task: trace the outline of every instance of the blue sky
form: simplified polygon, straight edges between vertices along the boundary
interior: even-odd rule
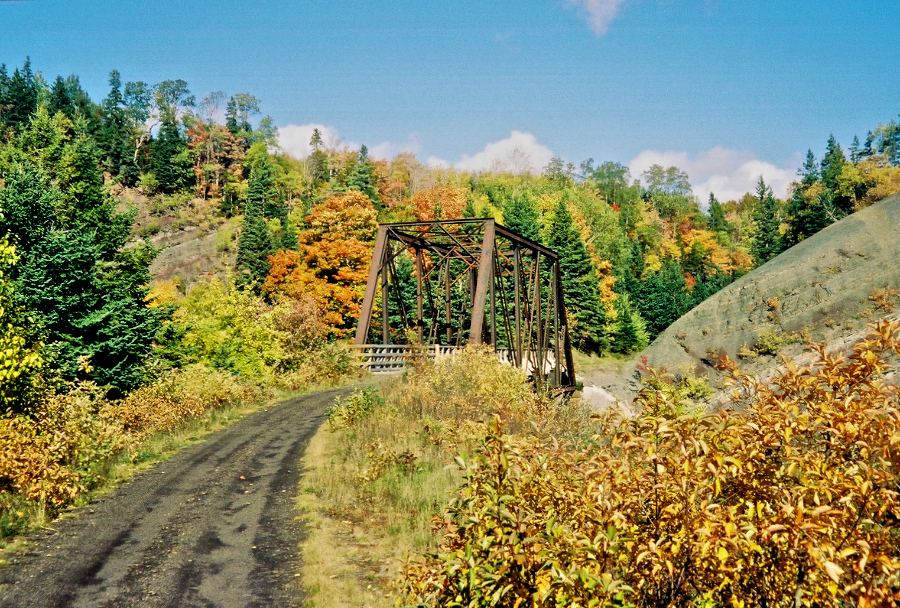
[[[518,153],[537,167],[554,153],[576,164],[587,157],[628,163],[636,174],[650,163],[676,164],[688,172],[699,196],[711,190],[726,199],[762,174],[782,192],[809,147],[820,155],[831,132],[843,143],[900,114],[900,0],[817,1],[781,0],[555,0],[456,2],[273,0],[264,3],[226,0],[91,0],[0,1],[0,62],[20,66],[26,55],[47,78],[75,73],[97,101],[106,94],[109,70],[118,68],[125,80],[185,79],[198,98],[213,90],[254,93],[281,128],[283,147],[301,155],[312,124],[325,126],[329,135],[350,144],[366,144],[381,156],[410,149],[423,161],[476,169],[501,164]]]

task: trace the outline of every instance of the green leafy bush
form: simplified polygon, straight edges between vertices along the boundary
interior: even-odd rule
[[[764,330],[759,335],[756,342],[756,351],[761,354],[766,355],[777,355],[781,349],[785,342],[785,336],[781,333],[775,330]]]
[[[346,399],[337,398],[335,402],[326,413],[332,431],[342,430],[355,425],[369,416],[377,406],[384,402],[374,387],[367,387],[362,389],[356,389]]]

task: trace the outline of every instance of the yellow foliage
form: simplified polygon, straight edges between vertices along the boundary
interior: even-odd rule
[[[645,266],[644,275],[645,276],[649,273],[654,272],[658,272],[662,267],[662,262],[656,254],[650,253],[645,257],[644,262]]]
[[[153,307],[158,307],[178,303],[182,300],[182,295],[179,288],[179,282],[175,279],[164,281],[159,281],[155,282],[145,300]]]
[[[32,378],[44,365],[44,359],[41,353],[43,347],[43,343],[29,343],[26,339],[25,329],[16,324],[13,312],[13,302],[14,284],[6,269],[15,265],[19,259],[15,249],[4,235],[0,240],[0,409],[19,404],[27,390]]]
[[[900,355],[900,323],[882,323],[846,356],[828,353],[823,345],[815,348],[818,359],[806,368],[787,363],[784,371],[766,385],[740,373],[731,361],[722,362],[734,385],[733,404],[743,408],[708,414],[685,413],[679,387],[660,382],[640,393],[641,415],[630,419],[612,411],[597,419],[593,438],[586,443],[542,439],[539,434],[510,435],[499,417],[473,457],[456,459],[467,479],[440,520],[441,543],[435,552],[407,561],[403,570],[401,602],[430,606],[726,606],[892,606],[900,600],[900,493],[900,390],[884,383],[888,355]]]
[[[857,210],[868,206],[900,190],[900,168],[891,166],[884,157],[874,156],[862,160],[857,163],[846,163],[837,177],[838,194],[854,201],[854,205]],[[857,190],[864,190],[865,194],[861,198],[857,198]]]

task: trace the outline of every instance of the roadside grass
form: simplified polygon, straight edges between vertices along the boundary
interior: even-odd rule
[[[499,415],[510,428],[563,435],[580,432],[588,415],[575,401],[565,405],[549,396],[534,393],[522,372],[499,362],[490,351],[472,349],[465,354],[435,362],[421,362],[403,376],[383,382],[380,387],[359,391],[331,408],[328,424],[323,424],[310,443],[302,462],[304,468],[297,503],[308,534],[301,546],[303,559],[300,573],[310,606],[329,608],[345,606],[394,606],[394,583],[406,558],[436,549],[446,525],[442,515],[449,501],[458,494],[463,482],[463,472],[455,458],[467,459],[486,435],[492,418]]]
[[[414,417],[402,416],[387,403],[399,386],[396,381],[369,392],[370,398],[378,401],[374,412],[350,428],[333,429],[325,423],[312,439],[303,459],[304,475],[297,503],[308,532],[302,546],[304,587],[309,596],[308,605],[323,608],[346,606],[393,606],[393,597],[388,583],[395,578],[404,556],[434,548],[433,517],[439,513],[460,483],[462,475],[453,463],[453,454],[439,441],[440,428],[426,424]]]

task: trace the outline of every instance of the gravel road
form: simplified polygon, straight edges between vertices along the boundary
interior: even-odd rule
[[[302,605],[298,573],[298,547],[303,531],[293,504],[301,474],[298,467],[301,456],[335,397],[350,390],[340,389],[298,397],[250,415],[141,474],[108,495],[46,529],[30,535],[28,549],[9,558],[10,565],[0,570],[0,607],[79,608],[134,607],[281,607]]]

